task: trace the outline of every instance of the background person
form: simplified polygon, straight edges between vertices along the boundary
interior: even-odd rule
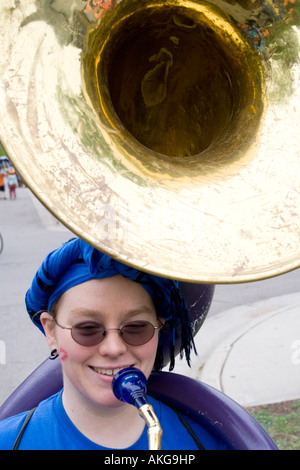
[[[0,170],[0,199],[4,200],[5,198],[6,200],[5,191],[5,184],[4,175]]]
[[[16,189],[18,186],[18,181],[15,170],[13,169],[12,169],[8,171],[7,182],[9,189],[10,199],[16,199]]]

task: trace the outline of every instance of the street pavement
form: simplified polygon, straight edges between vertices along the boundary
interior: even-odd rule
[[[192,357],[192,369],[188,368],[183,361],[176,360],[175,372],[183,373],[216,387],[244,406],[256,405],[300,398],[300,296],[299,269],[272,279],[237,285],[218,285],[208,317],[195,339],[198,355]],[[10,394],[49,354],[47,343],[38,329],[33,326],[27,315],[24,302],[25,294],[40,263],[48,253],[74,235],[48,213],[27,188],[18,188],[16,201],[0,201],[0,231],[4,240],[4,248],[0,256],[0,405]]]

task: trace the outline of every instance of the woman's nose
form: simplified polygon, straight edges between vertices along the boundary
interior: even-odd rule
[[[105,332],[107,333],[106,334],[104,339],[98,346],[100,354],[104,355],[108,355],[115,356],[125,353],[127,351],[127,347],[125,343],[122,339],[120,335],[119,330],[115,329],[110,329]]]

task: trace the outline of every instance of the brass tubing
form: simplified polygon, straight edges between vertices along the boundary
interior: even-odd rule
[[[149,450],[161,450],[161,441],[163,432],[158,419],[154,412],[153,407],[149,404],[144,404],[139,409],[139,413],[146,423],[148,427],[148,432],[147,430],[148,438],[148,446]]]

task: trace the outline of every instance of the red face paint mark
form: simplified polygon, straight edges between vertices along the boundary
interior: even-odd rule
[[[62,348],[59,349],[59,354],[61,361],[65,361],[68,357],[67,352]]]

